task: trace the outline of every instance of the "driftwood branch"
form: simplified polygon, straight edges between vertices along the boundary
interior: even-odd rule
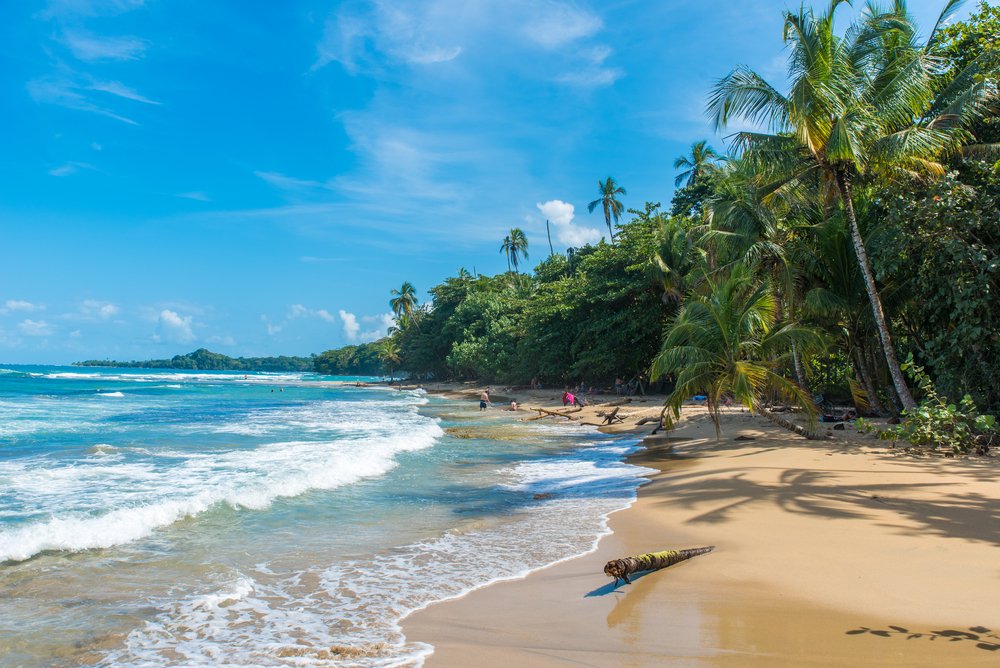
[[[538,416],[529,419],[527,421],[541,419],[547,417],[563,417],[572,420],[577,420],[578,418],[570,414],[581,412],[582,408],[571,408],[560,412],[542,408],[534,407],[529,409],[539,412]]]
[[[604,573],[610,577],[615,577],[615,587],[621,579],[627,584],[632,584],[628,576],[638,572],[658,570],[699,555],[713,551],[715,546],[704,547],[678,550],[670,550],[609,561],[604,567]]]

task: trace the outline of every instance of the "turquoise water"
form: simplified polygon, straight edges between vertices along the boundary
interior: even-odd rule
[[[415,392],[354,386],[354,380],[303,374],[254,374],[16,366],[0,370],[0,665],[274,665],[359,666],[419,665],[433,648],[402,635],[398,622],[415,609],[589,550],[605,529],[606,515],[631,503],[644,470],[620,461],[635,445],[581,428],[514,422],[498,410],[479,414],[477,402],[455,402]]]

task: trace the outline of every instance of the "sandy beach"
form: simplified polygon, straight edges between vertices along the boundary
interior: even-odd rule
[[[630,460],[652,469],[635,505],[610,517],[610,533],[600,541],[595,552],[540,570],[521,580],[499,583],[412,614],[403,625],[409,639],[434,645],[428,666],[687,666],[860,665],[883,666],[995,665],[1000,659],[1000,495],[995,460],[919,457],[894,451],[884,443],[843,430],[830,440],[809,441],[735,408],[725,416],[721,441],[702,408],[690,407],[676,430],[646,440],[646,447]],[[715,545],[716,551],[614,588],[601,569],[607,560],[653,551]],[[623,406],[627,423],[616,430],[635,429],[634,422],[660,410],[656,398]],[[514,394],[524,406],[552,406],[552,392]],[[579,421],[597,423],[596,408],[587,408],[578,415]],[[429,390],[468,394],[475,388],[433,387]]]

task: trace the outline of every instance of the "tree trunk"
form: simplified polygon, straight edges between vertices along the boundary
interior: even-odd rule
[[[546,219],[546,226],[548,241],[550,248],[550,257],[554,254],[554,250],[552,245],[550,229],[549,221],[550,220]]]
[[[828,440],[827,435],[809,431],[804,427],[783,418],[767,409],[761,408],[761,414],[773,423],[805,438],[809,440]]]
[[[869,407],[876,415],[880,416],[885,414],[885,410],[878,397],[876,388],[866,370],[863,358],[856,343],[852,348],[856,372],[868,396]]]
[[[911,394],[902,373],[891,338],[867,253],[860,233],[853,206],[850,182],[845,169],[840,168],[836,170],[836,178],[842,201],[850,225],[853,244],[861,271],[886,360],[894,386],[905,410],[910,411],[916,409],[916,403]]]
[[[627,584],[632,584],[628,576],[638,572],[657,570],[668,567],[696,556],[710,552],[716,548],[712,546],[697,548],[678,550],[670,550],[609,561],[604,567],[604,573],[610,577],[615,577],[615,587],[621,579]]]

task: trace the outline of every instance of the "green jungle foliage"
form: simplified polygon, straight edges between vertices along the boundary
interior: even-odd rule
[[[346,376],[366,376],[381,375],[387,367],[380,356],[380,348],[378,344],[367,344],[353,345],[333,350],[329,350],[312,358],[312,362],[310,370],[320,374]]]
[[[862,11],[853,26],[836,26],[839,1],[817,12],[806,7],[784,13],[784,37],[790,65],[787,80],[772,85],[747,67],[737,67],[715,84],[706,109],[720,127],[739,122],[765,130],[736,133],[725,155],[701,140],[675,162],[677,187],[667,210],[652,202],[626,211],[627,190],[612,177],[601,178],[591,209],[595,226],[607,225],[609,241],[548,255],[527,272],[528,236],[513,227],[500,244],[510,270],[494,276],[473,275],[463,269],[427,291],[431,300],[421,305],[410,282],[390,293],[397,326],[380,342],[323,353],[316,364],[343,373],[362,368],[403,369],[413,378],[466,379],[525,385],[533,379],[552,386],[578,383],[609,388],[616,379],[660,382],[673,408],[693,394],[708,395],[714,408],[734,401],[755,409],[784,397],[811,413],[853,403],[859,415],[905,415],[905,439],[940,446],[920,425],[932,420],[936,434],[954,434],[960,450],[995,427],[978,414],[1000,411],[1000,158],[998,126],[1000,11],[984,3],[966,22],[948,25],[957,2],[947,2],[940,22],[929,31],[914,24],[902,0]],[[953,407],[939,396],[969,397]]]

